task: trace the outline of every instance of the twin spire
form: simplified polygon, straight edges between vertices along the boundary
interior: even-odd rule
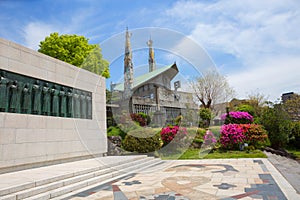
[[[128,28],[127,26],[125,37],[126,37],[125,42],[125,47],[124,66],[124,96],[125,98],[129,98],[131,95],[131,90],[133,87],[133,71],[132,54],[130,40],[130,38],[132,34],[128,32]],[[147,44],[149,48],[149,56],[148,60],[149,66],[149,72],[155,71],[156,67],[154,55],[153,42],[150,38]]]

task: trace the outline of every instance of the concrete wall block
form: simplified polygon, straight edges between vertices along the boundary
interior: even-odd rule
[[[78,156],[89,155],[90,152],[97,153],[106,153],[106,148],[105,105],[105,79],[99,76],[48,56],[0,38],[0,67],[13,72],[50,81],[56,83],[89,91],[93,93],[93,120],[81,119],[74,119],[46,116],[29,115],[10,113],[0,113],[0,167],[39,162],[68,158]]]
[[[62,122],[61,118],[57,117],[47,117],[46,122],[46,128],[49,129],[61,129],[62,127]]]
[[[74,119],[75,124],[75,128],[79,130],[87,130],[88,128],[88,120],[82,119]]]
[[[88,123],[88,128],[91,130],[99,130],[99,123],[97,119],[93,120],[90,120],[86,123]]]
[[[0,131],[3,127],[4,129],[4,121],[6,114],[4,113],[0,113]]]
[[[16,158],[16,152],[19,151],[19,147],[18,149],[19,143],[18,145],[16,144],[6,144],[2,145],[3,149],[2,152],[2,156],[1,160],[5,160],[3,161],[10,160],[15,160]]]
[[[39,58],[39,63],[40,67],[47,71],[56,72],[56,65],[55,60],[52,60],[52,58],[47,56],[47,58],[45,59],[41,59],[39,55],[40,60]]]
[[[47,77],[47,71],[42,68],[35,67],[31,65],[20,62],[15,60],[9,59],[9,70],[14,72],[16,73],[23,74],[29,76],[38,78],[42,79],[46,79]]]
[[[7,57],[1,56],[1,53],[0,55],[0,68],[3,69],[8,69],[9,65],[8,62],[9,59]]]
[[[21,56],[21,52],[20,49],[15,48],[10,45],[8,46],[5,45],[0,47],[0,51],[1,55],[15,60],[20,60]]]
[[[51,118],[49,117],[34,115],[28,115],[28,122],[27,127],[30,129],[43,129],[47,127],[46,125],[47,118]]]
[[[46,141],[46,130],[44,129],[16,129],[16,143],[32,143],[32,145],[36,145],[33,143],[37,143]]]
[[[6,113],[4,120],[4,127],[9,128],[26,128],[27,126],[27,117],[28,119],[27,115],[22,114]]]
[[[51,142],[57,142],[61,141],[63,137],[62,135],[62,133],[63,135],[62,130],[58,129],[46,129],[46,137],[45,135],[46,141]]]
[[[60,120],[62,120],[62,128],[63,130],[70,129],[74,129],[75,123],[74,119],[70,118],[65,118]]]
[[[77,131],[76,133],[75,129],[68,129],[66,130],[61,130],[61,141],[74,141],[79,139],[78,136]]]
[[[0,144],[12,144],[16,142],[16,129],[12,128],[1,128],[0,133]]]

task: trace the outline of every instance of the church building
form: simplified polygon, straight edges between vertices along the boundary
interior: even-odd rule
[[[117,100],[111,103],[116,106],[116,109],[121,109],[122,103],[127,102],[129,111],[131,113],[137,113],[142,112],[153,117],[152,120],[154,124],[159,125],[172,124],[177,116],[181,114],[185,116],[189,110],[198,111],[198,105],[193,100],[193,93],[178,91],[181,85],[180,81],[174,82],[174,88],[172,91],[171,83],[174,78],[179,72],[179,70],[176,63],[160,68],[156,68],[154,53],[153,42],[151,39],[147,42],[149,49],[149,58],[148,56],[149,69],[148,73],[135,77],[133,71],[134,69],[132,61],[132,54],[130,42],[130,34],[127,28],[126,33],[124,63],[124,83],[115,84],[112,88],[112,93],[118,96]],[[115,113],[122,112],[120,111]]]

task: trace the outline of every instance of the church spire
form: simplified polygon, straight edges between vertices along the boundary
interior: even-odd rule
[[[149,72],[151,72],[155,70],[156,68],[155,60],[154,55],[154,50],[152,46],[153,44],[153,40],[152,42],[151,37],[147,43],[148,47],[149,45],[149,56],[148,60],[149,64]]]
[[[128,28],[127,26],[126,31],[125,47],[124,66],[124,96],[125,98],[129,98],[131,95],[131,90],[133,87],[133,70],[132,55],[130,41],[131,33],[128,32]]]

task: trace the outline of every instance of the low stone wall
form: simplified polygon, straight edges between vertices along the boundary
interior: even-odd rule
[[[23,114],[4,112],[0,112],[0,171],[20,167],[39,165],[89,157],[95,155],[104,155],[107,151],[106,126],[105,87],[105,80],[104,78],[61,61],[50,57],[6,40],[0,38],[0,69],[14,73],[20,74],[48,82],[55,83],[80,90],[86,91],[92,93],[92,115],[91,119],[70,118],[65,117],[36,115],[32,114]]]

